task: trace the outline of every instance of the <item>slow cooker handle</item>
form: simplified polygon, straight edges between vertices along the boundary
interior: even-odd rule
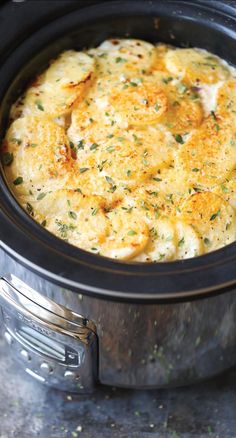
[[[5,338],[15,354],[16,358],[23,364],[26,371],[38,380],[50,386],[73,392],[90,392],[93,388],[97,378],[97,338],[94,324],[89,320],[42,295],[29,287],[15,276],[10,274],[0,279],[0,304],[2,311],[4,334]]]

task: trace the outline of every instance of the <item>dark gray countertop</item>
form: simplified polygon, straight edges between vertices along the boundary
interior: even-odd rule
[[[17,365],[9,355],[8,348],[0,338],[0,438],[81,438],[104,438],[108,437],[121,438],[196,438],[217,438],[236,438],[236,369],[232,370],[217,378],[194,386],[169,390],[136,391],[102,387],[98,388],[95,393],[89,396],[85,395],[73,395],[50,389],[35,381],[21,369]]]

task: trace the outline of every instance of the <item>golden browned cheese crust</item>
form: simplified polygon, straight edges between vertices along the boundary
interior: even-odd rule
[[[25,92],[12,106],[9,119],[9,126],[2,144],[2,159],[8,184],[18,201],[31,217],[56,236],[84,250],[114,259],[136,262],[158,262],[190,258],[215,250],[236,241],[236,132],[235,128],[236,108],[236,74],[233,68],[213,54],[199,49],[179,49],[163,44],[154,45],[144,41],[132,39],[114,39],[103,42],[99,47],[82,52],[71,50],[62,53],[34,80]]]

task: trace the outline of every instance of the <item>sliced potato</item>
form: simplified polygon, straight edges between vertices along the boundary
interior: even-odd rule
[[[222,120],[213,113],[211,116],[209,116],[198,130],[192,134],[191,138],[180,148],[177,158],[177,166],[180,166],[186,173],[189,183],[193,185],[200,185],[209,188],[225,180],[225,178],[229,175],[236,165],[236,145],[235,147],[236,136],[235,132]]]
[[[202,193],[197,193],[189,197],[182,205],[181,210],[180,218],[184,220],[188,224],[192,225],[202,238],[203,240],[205,252],[213,251],[226,245],[234,241],[236,237],[236,223],[234,211],[228,202],[227,202],[221,197],[211,192],[200,192]]]
[[[31,191],[36,191],[47,187],[47,190],[56,190],[66,184],[73,167],[73,161],[71,157],[71,151],[67,137],[63,128],[59,126],[46,117],[29,116],[29,117],[20,118],[13,122],[7,132],[4,142],[4,149],[5,153],[12,154],[13,160],[11,165],[5,167],[8,180],[12,185],[15,192],[24,193]],[[17,183],[17,178],[22,178],[21,183]]]
[[[40,116],[47,114],[53,117],[59,117],[68,113],[71,109],[74,103],[83,97],[92,80],[95,67],[94,60],[83,52],[78,52],[70,50],[62,53],[56,60],[52,62],[49,68],[37,78],[31,87],[27,91],[24,99],[17,102],[13,107],[11,115],[13,118],[21,112],[25,116],[34,114]]]
[[[206,51],[195,49],[190,48],[186,49],[180,48],[182,49],[177,49],[169,50],[166,55],[166,66],[170,73],[174,75],[179,77],[184,78],[192,84],[195,84],[200,82],[205,83],[215,83],[221,80],[227,79],[229,72],[228,68],[223,65],[217,57],[210,53]]]
[[[106,215],[108,216],[110,225],[110,232],[108,237],[104,243],[101,250],[101,254],[107,257],[124,260],[128,260],[134,257],[143,251],[147,244],[149,239],[149,232],[148,227],[142,219],[135,215],[134,211],[127,212],[121,209],[116,209]]]
[[[109,103],[110,109],[114,115],[117,123],[119,124],[119,117],[122,122],[126,122],[128,126],[137,126],[156,123],[167,110],[167,98],[161,87],[149,81],[139,81],[139,78],[128,80],[118,88],[114,89],[109,98]]]
[[[167,219],[157,219],[155,222],[154,220],[150,229],[150,240],[147,246],[143,252],[138,256],[134,258],[134,261],[144,262],[148,262],[155,261],[153,262],[164,261],[168,261],[173,259],[176,255],[176,244],[177,244],[175,228],[174,224],[171,220]]]
[[[177,241],[177,250],[176,259],[185,259],[190,258],[201,255],[203,252],[203,245],[202,240],[194,228],[190,225],[182,221],[177,221],[175,225],[176,229]]]
[[[93,196],[85,196],[78,192],[71,190],[57,190],[57,191],[45,193],[43,197],[36,199],[29,196],[21,199],[27,211],[31,205],[31,215],[39,222],[47,221],[44,225],[49,231],[72,244],[86,250],[98,253],[109,232],[109,224],[104,212],[104,207],[107,203],[103,197]]]
[[[105,142],[110,138],[111,138],[115,135],[119,136],[120,130],[116,124],[112,125],[106,116],[104,118],[104,109],[101,114],[101,108],[97,107],[96,102],[94,102],[88,105],[87,100],[74,108],[71,115],[71,124],[67,132],[70,140],[76,145],[82,140],[88,144],[98,143]]]
[[[103,42],[97,49],[93,49],[88,52],[91,55],[95,57],[99,75],[107,75],[111,71],[114,73],[123,73],[127,72],[130,73],[144,70],[147,71],[151,69],[156,59],[155,47],[151,44],[142,40],[130,39],[111,39]]]

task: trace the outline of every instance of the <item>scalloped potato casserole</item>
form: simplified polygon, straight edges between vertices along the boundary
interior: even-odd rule
[[[28,214],[53,234],[82,249],[114,259],[142,262],[155,262],[189,258],[213,251],[236,240],[236,77],[235,70],[224,61],[209,52],[194,48],[177,48],[163,44],[153,45],[144,41],[132,39],[114,39],[103,42],[99,47],[82,52],[71,50],[63,52],[45,71],[37,76],[11,109],[9,126],[2,144],[2,159],[8,183],[18,201]]]

